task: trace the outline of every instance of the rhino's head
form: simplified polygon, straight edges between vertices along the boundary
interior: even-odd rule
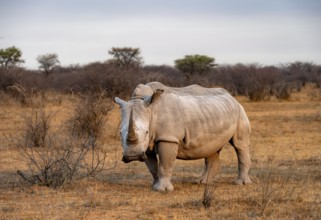
[[[116,96],[115,101],[121,108],[121,117],[122,117],[120,133],[121,137],[121,141],[123,149],[123,156],[122,160],[126,163],[136,160],[143,161],[147,158],[146,157],[145,153],[147,150],[150,142],[151,136],[150,125],[151,121],[152,111],[153,104],[155,104],[163,92],[162,90],[158,90],[149,97],[142,97],[134,96],[127,102],[117,97]]]

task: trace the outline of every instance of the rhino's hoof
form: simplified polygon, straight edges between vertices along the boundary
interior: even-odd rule
[[[234,184],[239,185],[247,184],[251,184],[253,182],[249,179],[251,178],[246,178],[245,180],[243,179],[236,179],[234,182]]]
[[[170,192],[174,190],[174,189],[173,185],[170,183],[163,183],[159,182],[153,185],[153,190],[160,192],[167,192],[165,191]]]

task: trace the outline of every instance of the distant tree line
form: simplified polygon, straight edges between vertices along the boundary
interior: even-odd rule
[[[174,86],[178,87],[193,84],[198,84],[207,87],[211,87],[218,86],[223,87],[229,91],[234,95],[240,95],[249,97],[253,101],[258,101],[267,99],[272,96],[282,99],[288,99],[293,91],[298,91],[307,83],[314,83],[321,89],[321,66],[319,65],[307,62],[297,62],[276,66],[265,66],[257,64],[251,64],[217,65],[214,58],[204,55],[187,55],[174,61],[175,66],[158,65],[143,65],[143,60],[140,49],[127,47],[121,48],[112,48],[108,53],[112,58],[104,62],[96,62],[85,65],[78,65],[60,66],[58,55],[51,53],[38,56],[39,70],[28,70],[18,65],[23,62],[22,57],[22,53],[17,47],[12,47],[0,50],[0,92],[15,95],[10,88],[16,84],[31,92],[53,90],[66,93],[75,93],[98,92],[105,91],[110,97],[119,96],[129,96],[137,84],[153,81],[158,81],[170,86]]]

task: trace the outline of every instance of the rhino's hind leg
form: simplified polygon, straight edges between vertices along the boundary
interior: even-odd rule
[[[203,184],[210,183],[212,182],[214,177],[218,174],[221,168],[221,167],[219,159],[219,152],[216,152],[216,153],[212,155],[209,157],[205,158],[205,171],[198,181],[198,182]]]
[[[152,175],[153,177],[153,184],[155,184],[157,182],[158,178],[158,160],[155,152],[148,151],[146,152],[147,160],[146,158],[145,163],[148,169]]]
[[[163,142],[159,142],[157,145],[157,149],[159,158],[158,177],[158,178],[157,182],[153,185],[153,189],[157,191],[172,191],[175,189],[174,188],[171,182],[171,178],[175,160],[176,160],[178,149],[178,145],[175,143]]]
[[[237,129],[233,137],[230,141],[230,142],[235,149],[238,159],[238,178],[233,182],[238,185],[239,185],[251,183],[251,181],[248,175],[251,166],[250,153],[250,133],[251,131],[249,123],[244,111],[242,107],[240,117],[238,124]]]
[[[248,145],[240,145],[240,141],[237,145],[233,140],[232,144],[234,147],[237,154],[238,160],[238,178],[233,182],[238,185],[247,184],[251,183],[251,181],[248,175],[251,165],[250,154]]]

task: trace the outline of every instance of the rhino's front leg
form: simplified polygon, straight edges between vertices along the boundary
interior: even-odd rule
[[[153,177],[153,185],[156,184],[156,183],[158,179],[158,160],[155,152],[149,151],[146,152],[147,160],[146,158],[145,163],[148,169],[152,175]]]
[[[174,143],[164,142],[159,142],[157,146],[157,149],[159,157],[158,178],[157,182],[154,184],[153,189],[157,191],[172,191],[175,189],[174,188],[171,182],[171,178],[175,160],[176,160],[177,155],[178,151],[178,145]]]

